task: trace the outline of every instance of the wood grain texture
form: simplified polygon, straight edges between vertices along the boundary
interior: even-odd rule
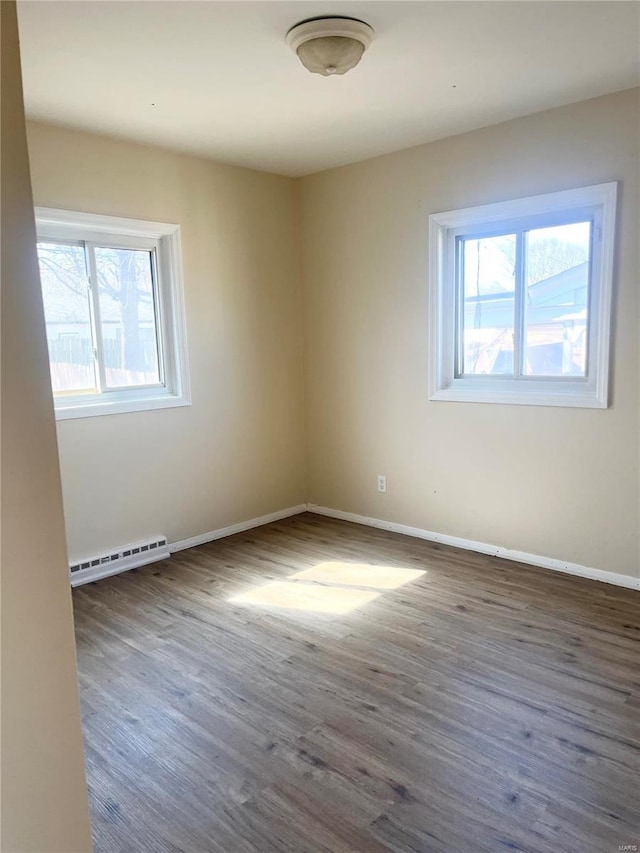
[[[305,514],[174,555],[172,559],[76,589],[74,595],[81,695],[96,853],[133,851],[239,853],[251,851],[397,853],[496,853],[500,851],[608,853],[640,842],[640,594],[348,523]],[[272,581],[309,584],[289,577],[326,561],[423,570],[423,574],[342,616],[235,603],[228,600]]]

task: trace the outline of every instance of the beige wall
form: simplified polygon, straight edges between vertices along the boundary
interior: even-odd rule
[[[638,89],[539,114],[302,179],[303,263],[306,300],[306,386],[309,463],[308,499],[314,503],[623,574],[638,575],[639,452],[638,253]],[[611,409],[599,410],[430,402],[427,394],[428,324],[428,217],[431,213],[612,180],[621,180],[615,287]],[[387,474],[388,494],[376,493],[376,474]]]
[[[637,575],[639,559],[639,379],[637,265],[638,89],[565,107],[295,181],[44,125],[28,127],[34,191],[37,204],[181,223],[193,402],[192,407],[60,422],[58,427],[70,556],[75,559],[158,532],[174,541],[306,501],[618,573]],[[621,180],[612,362],[612,407],[606,411],[430,402],[427,393],[427,226],[429,213],[609,180]],[[376,493],[377,473],[388,476],[388,494]],[[300,210],[303,228],[301,269],[297,242]],[[303,334],[306,339],[304,389],[301,362]],[[303,271],[304,321],[299,282]]]
[[[0,3],[2,31],[2,139],[1,143],[2,217],[2,299],[1,360],[2,408],[1,430],[2,494],[1,507],[2,613],[2,850],[8,853],[73,853],[91,850],[77,688],[74,638],[55,429],[35,246],[35,232],[27,155],[14,2]]]
[[[190,407],[62,421],[58,431],[70,557],[78,559],[158,532],[175,541],[298,504],[306,500],[301,353],[302,347],[298,227],[294,181],[288,179],[45,125],[29,124],[28,135],[34,197],[37,205],[177,223],[181,225],[192,400]]]

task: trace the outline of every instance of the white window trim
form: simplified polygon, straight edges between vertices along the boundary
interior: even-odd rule
[[[429,275],[430,351],[429,392],[431,400],[597,408],[608,408],[609,360],[617,181],[596,185],[430,215],[429,221],[430,241]],[[594,218],[593,243],[590,291],[587,376],[577,378],[459,377],[455,375],[455,238],[471,230],[490,229],[517,221],[520,228],[528,220],[552,224],[555,217],[558,224],[585,210]]]
[[[139,247],[143,245],[155,248],[158,256],[158,287],[162,342],[166,386],[115,390],[96,395],[54,396],[55,415],[57,420],[71,419],[185,406],[191,405],[180,233],[180,225],[49,208],[35,207],[35,214],[38,239],[67,239],[99,242],[108,239],[122,246]]]

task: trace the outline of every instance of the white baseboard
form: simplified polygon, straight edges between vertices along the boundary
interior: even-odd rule
[[[302,504],[232,525],[168,544],[168,548],[120,559],[115,563],[97,566],[71,576],[72,586],[77,586],[167,558],[173,553],[280,520],[308,511],[312,513],[402,534],[408,536],[552,570],[640,591],[640,579],[556,559],[462,538],[388,521],[311,504]]]
[[[640,590],[640,579],[552,558],[510,549],[503,547],[465,539],[405,525],[312,504],[308,504],[308,512],[369,526],[463,549],[477,552],[556,571],[633,589]]]
[[[299,514],[307,511],[307,504],[301,504],[296,506],[288,508],[269,514],[205,533],[171,543],[169,543],[169,552],[173,553],[203,544],[241,532]]]
[[[307,504],[302,504],[272,513],[172,543],[168,543],[157,550],[150,550],[126,557],[120,557],[116,560],[78,571],[71,572],[71,585],[75,587],[165,559],[169,558],[172,553],[183,550],[257,527],[307,511]],[[120,551],[137,547],[129,545],[117,549]],[[85,562],[97,561],[101,558],[91,558]],[[84,561],[77,561],[78,565]]]

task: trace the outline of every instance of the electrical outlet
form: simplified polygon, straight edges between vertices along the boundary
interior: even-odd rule
[[[377,475],[377,488],[378,492],[382,493],[386,493],[387,489],[386,479],[386,475]]]

